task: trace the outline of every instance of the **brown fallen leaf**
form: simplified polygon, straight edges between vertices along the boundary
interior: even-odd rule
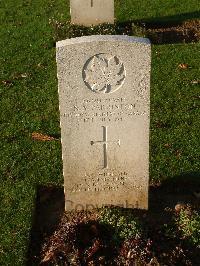
[[[200,80],[192,80],[191,83],[195,85],[196,84],[200,84]]]
[[[163,147],[170,148],[171,146],[171,144],[167,143],[163,145],[165,146]]]
[[[181,150],[176,150],[175,153],[176,157],[179,158],[180,158],[181,154],[182,154]]]
[[[87,260],[88,260],[96,253],[101,249],[102,245],[101,241],[98,239],[96,239],[91,247],[88,248],[86,252],[87,256]]]
[[[185,63],[181,63],[181,65],[180,63],[178,67],[181,69],[188,69],[189,67],[189,65]]]
[[[176,212],[180,212],[182,210],[186,208],[186,204],[180,202],[176,204],[174,208]]]
[[[11,80],[3,80],[2,83],[3,85],[8,86],[12,86],[13,84]]]
[[[32,138],[33,140],[44,141],[48,141],[57,140],[55,138],[41,133],[33,132],[32,134]]]
[[[21,76],[23,78],[27,78],[28,76],[28,74],[26,73],[22,73]]]
[[[193,96],[194,99],[200,99],[200,95],[198,96]]]
[[[55,255],[56,251],[55,253],[56,249],[55,251],[53,246],[45,255],[41,262],[41,263],[45,263],[53,259],[54,256],[55,258]]]
[[[44,65],[42,63],[38,63],[37,66],[39,68],[44,68]]]
[[[148,266],[160,266],[160,263],[158,261],[156,257],[153,257],[147,265]]]

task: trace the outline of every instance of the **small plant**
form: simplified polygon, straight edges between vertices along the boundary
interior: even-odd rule
[[[181,234],[183,238],[187,238],[189,241],[191,243],[195,245],[200,247],[200,216],[198,212],[193,210],[188,206],[184,209],[182,209],[175,219],[175,220],[177,227]]]
[[[165,229],[165,236],[172,239],[177,239],[177,237],[184,240],[197,247],[200,247],[200,215],[197,211],[193,210],[192,209],[189,205],[185,205],[184,207],[179,210],[176,214],[172,216],[172,219],[170,223],[164,225]]]
[[[140,37],[145,37],[146,32],[145,31],[145,25],[140,25],[136,23],[132,23],[132,35],[134,35]]]
[[[138,219],[129,211],[124,210],[117,208],[104,208],[100,213],[100,223],[111,226],[113,229],[113,240],[120,242],[125,239],[128,239],[140,236],[142,231]]]

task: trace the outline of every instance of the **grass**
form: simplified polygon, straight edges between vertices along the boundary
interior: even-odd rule
[[[1,206],[0,211],[0,265],[24,265],[29,241],[29,235],[34,211],[34,207],[37,186],[44,184],[63,185],[61,150],[60,141],[56,140],[45,142],[34,141],[31,137],[32,132],[38,132],[49,135],[60,136],[58,105],[55,54],[54,29],[49,21],[53,19],[63,22],[69,19],[69,2],[58,0],[33,1],[29,0],[8,0],[2,2],[0,14],[1,22],[1,29],[0,86],[0,176],[1,180],[0,191]],[[199,130],[198,117],[199,113],[197,108],[199,97],[198,93],[199,85],[191,82],[198,79],[198,58],[200,43],[184,45],[186,44],[153,46],[152,65],[151,106],[151,179],[158,181],[188,172],[197,172],[200,164],[197,157],[198,151],[198,134]],[[152,19],[160,22],[164,16],[166,20],[181,19],[183,14],[187,14],[186,18],[192,18],[198,15],[198,0],[184,1],[169,0],[164,3],[160,0],[154,1],[116,1],[116,19],[121,22],[129,20]],[[186,63],[191,67],[185,70],[177,67],[181,63]]]
[[[158,180],[179,175],[189,172],[198,172],[199,164],[198,156],[199,142],[198,138],[199,124],[198,118],[199,114],[198,106],[199,104],[199,85],[192,82],[198,79],[198,52],[200,44],[198,44],[154,46],[153,50],[152,65],[151,111],[151,178]],[[180,69],[178,66],[182,63],[186,63],[189,65],[188,69]]]
[[[181,0],[182,1],[172,0],[165,1],[159,0],[142,0],[144,1],[136,0],[128,0],[124,1],[120,0],[115,0],[116,8],[116,19],[122,22],[140,20],[144,21],[161,22],[173,22],[171,21],[177,22],[182,20],[195,18],[199,18],[200,12],[200,8],[198,8],[198,4],[196,0],[190,0],[192,1],[186,0],[187,1]]]

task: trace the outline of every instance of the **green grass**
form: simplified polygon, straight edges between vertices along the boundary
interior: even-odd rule
[[[198,171],[199,167],[198,150],[199,152],[199,85],[191,82],[198,79],[199,71],[199,54],[200,44],[174,45],[153,46],[152,67],[151,107],[151,178],[157,180],[180,175],[183,173],[193,173]],[[189,69],[181,69],[177,66],[182,63],[188,63]]]
[[[197,18],[200,16],[200,8],[197,0],[179,0],[181,1],[173,0],[169,0],[165,1],[161,0],[128,0],[124,1],[120,0],[115,0],[116,8],[116,16],[117,20],[122,22],[127,21],[137,20],[148,21],[153,21],[157,22],[160,21],[165,22],[176,21],[180,21],[184,19],[188,19]]]
[[[58,103],[55,56],[54,29],[49,21],[53,19],[63,22],[69,19],[69,3],[59,0],[42,0],[36,1],[9,0],[1,2],[0,18],[1,26],[0,38],[1,42],[0,73],[0,174],[1,181],[0,190],[1,203],[0,208],[0,265],[24,265],[29,241],[31,224],[35,205],[36,189],[38,185],[47,184],[59,185],[63,184],[60,141],[40,142],[31,140],[31,132],[37,132],[59,136],[60,132],[59,123]],[[199,52],[200,44],[177,45],[171,45],[153,46],[152,63],[151,108],[151,180],[160,180],[184,173],[198,171],[199,163],[197,156],[198,152],[198,136],[199,130],[197,105],[198,101],[198,85],[192,84],[191,80],[197,80],[199,76],[198,70]],[[181,14],[188,13],[188,18],[196,16],[197,12],[198,1],[160,1],[128,1],[116,1],[116,15],[119,22],[141,19],[154,19],[164,17],[168,19],[181,18]],[[191,68],[184,70],[178,68],[179,63],[188,63]]]

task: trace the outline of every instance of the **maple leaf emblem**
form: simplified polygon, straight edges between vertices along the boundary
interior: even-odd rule
[[[86,64],[83,71],[83,77],[86,84],[92,91],[99,93],[108,93],[116,91],[123,84],[125,77],[125,70],[123,65],[116,56],[111,56],[104,54],[99,54],[94,56],[86,63]]]

